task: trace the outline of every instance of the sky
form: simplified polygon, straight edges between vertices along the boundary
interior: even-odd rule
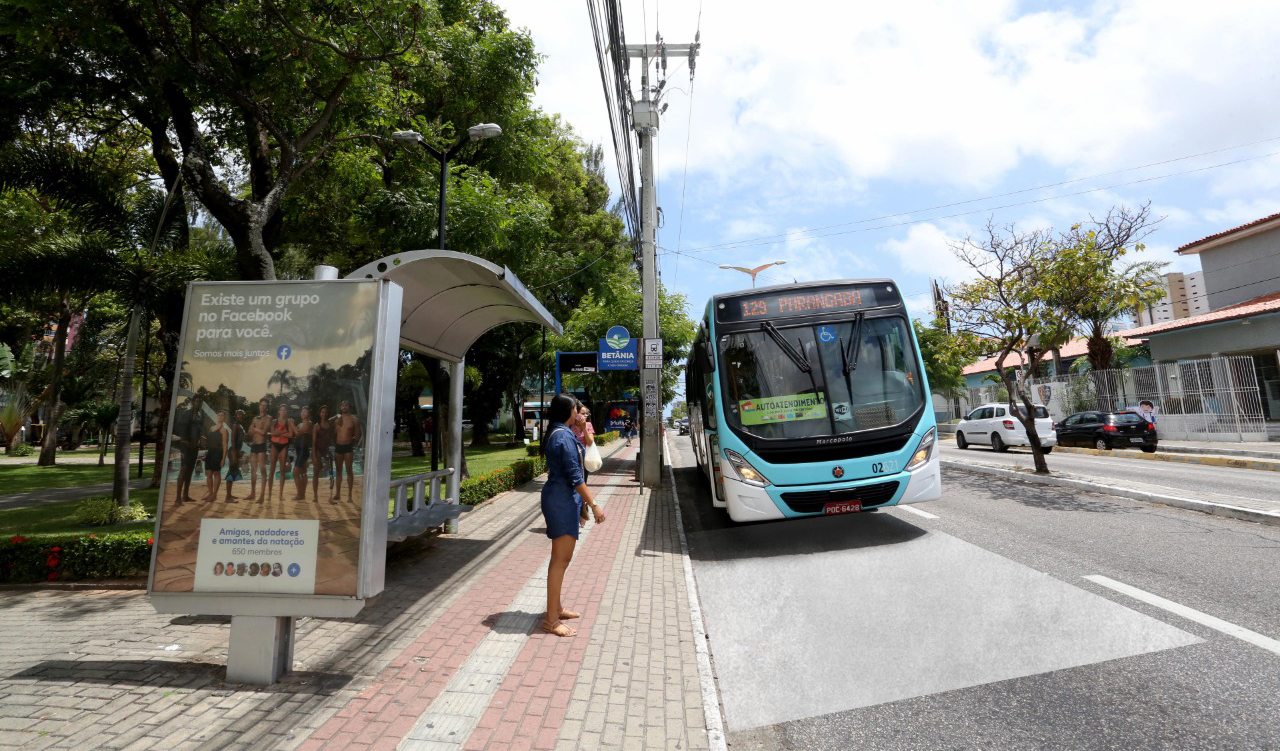
[[[692,83],[682,60],[671,58],[657,149],[658,202],[664,218],[658,236],[660,274],[666,287],[689,297],[691,316],[700,317],[709,295],[750,287],[750,277],[718,265],[755,266],[778,260],[787,262],[759,275],[758,285],[838,278],[888,277],[897,281],[914,316],[928,315],[930,281],[959,282],[970,276],[950,248],[989,223],[1061,230],[1117,206],[1149,203],[1160,221],[1138,260],[1170,261],[1167,271],[1198,271],[1199,258],[1174,253],[1182,245],[1280,210],[1280,2],[1135,0],[1060,3],[1001,0],[954,2],[817,0],[792,6],[754,0],[620,0],[628,43],[650,42],[659,31],[668,45],[689,42],[700,32],[701,49]],[[612,174],[613,144],[584,0],[498,0],[515,26],[527,29],[543,57],[534,103],[565,118],[583,140],[604,145]]]

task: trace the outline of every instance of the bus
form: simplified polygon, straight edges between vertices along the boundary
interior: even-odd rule
[[[691,349],[686,370],[686,392],[693,452],[710,490],[712,503],[738,522],[843,514],[939,499],[941,491],[936,422],[920,353],[899,289],[890,279],[874,280],[840,280],[770,287],[718,295],[710,299]]]

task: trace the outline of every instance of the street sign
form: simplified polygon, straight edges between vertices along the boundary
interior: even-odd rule
[[[639,369],[638,346],[638,341],[631,338],[627,329],[621,326],[614,326],[607,331],[606,337],[599,340],[598,361],[599,371],[635,370]]]
[[[645,338],[643,341],[644,362],[643,367],[647,369],[659,369],[663,367],[662,356],[662,338]]]

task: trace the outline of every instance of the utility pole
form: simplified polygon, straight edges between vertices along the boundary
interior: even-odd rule
[[[633,124],[640,140],[641,160],[641,209],[642,335],[644,341],[655,340],[659,337],[658,277],[656,263],[656,233],[657,215],[654,141],[659,125],[659,116],[665,108],[657,106],[666,78],[655,86],[650,87],[650,62],[657,62],[665,74],[668,56],[688,58],[691,79],[694,73],[699,43],[696,37],[694,44],[666,45],[658,34],[656,45],[626,45],[628,58],[638,58],[642,61],[641,98],[632,103]],[[639,479],[643,486],[654,488],[661,486],[661,384],[662,368],[647,368],[643,350],[640,355],[642,427],[640,441]]]

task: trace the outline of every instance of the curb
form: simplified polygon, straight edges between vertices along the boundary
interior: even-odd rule
[[[1155,493],[1124,487],[1052,475],[1046,476],[1027,471],[977,464],[967,464],[949,460],[942,460],[941,465],[947,468],[997,476],[1024,482],[1060,486],[1117,496],[1165,505],[1258,523],[1280,525],[1280,513],[1271,512]]]
[[[1155,453],[1092,449],[1077,447],[1068,447],[1056,446],[1054,452],[1083,454],[1150,461],[1158,461],[1271,471],[1280,471],[1280,460],[1249,458],[1234,458],[1230,456],[1185,454],[1180,452],[1161,453],[1158,449]]]

